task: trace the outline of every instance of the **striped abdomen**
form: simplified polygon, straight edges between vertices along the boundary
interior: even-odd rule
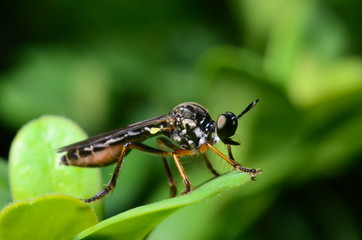
[[[119,156],[124,144],[119,144],[117,145],[109,146],[104,148],[98,149],[90,147],[81,149],[82,148],[78,148],[70,150],[61,158],[62,164],[69,165],[85,167],[99,167],[108,165],[113,163],[117,161],[117,157]]]

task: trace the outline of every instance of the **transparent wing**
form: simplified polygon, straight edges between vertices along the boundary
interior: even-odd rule
[[[112,138],[116,138],[125,134],[131,131],[149,126],[155,124],[163,122],[165,122],[171,119],[171,115],[167,114],[165,115],[164,115],[148,119],[135,123],[126,126],[115,130],[98,135],[87,139],[83,141],[77,142],[73,144],[66,146],[62,147],[57,151],[60,152],[64,152],[75,149],[89,146],[98,143],[104,142]]]

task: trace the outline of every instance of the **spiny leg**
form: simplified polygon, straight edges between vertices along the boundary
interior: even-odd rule
[[[211,163],[206,155],[207,154],[201,153],[208,168],[212,173],[215,176],[219,176],[220,174],[212,167]],[[158,140],[162,141],[163,144],[172,149],[176,151],[177,150],[179,150],[179,147],[173,144],[172,142],[165,138],[159,138]]]
[[[119,173],[119,171],[122,166],[126,152],[127,146],[122,146],[122,149],[120,154],[118,158],[117,164],[113,173],[112,177],[107,185],[107,187],[101,190],[92,197],[87,199],[83,199],[84,202],[92,202],[96,200],[100,199],[105,196],[115,188],[117,180]]]
[[[174,177],[173,176],[170,168],[166,158],[165,156],[161,156],[165,168],[168,181],[168,184],[170,188],[170,197],[172,198],[176,196],[177,192],[177,190]],[[163,138],[158,138],[157,141],[158,146],[162,151],[163,149],[162,145],[163,146],[167,146],[173,149],[173,147],[170,147],[169,143],[170,143],[167,139]],[[171,146],[173,146],[172,143]]]
[[[219,176],[220,174],[212,167],[211,163],[205,153],[202,153],[202,155],[206,164],[207,167],[215,177]]]
[[[262,172],[262,170],[260,169],[253,169],[247,168],[241,165],[233,159],[229,158],[222,153],[217,149],[211,145],[212,144],[207,143],[207,147],[214,151],[217,154],[225,160],[236,169],[243,172],[249,173],[251,176],[251,180],[256,180],[255,176],[257,176],[255,175]]]
[[[166,173],[168,180],[168,184],[170,189],[170,193],[169,194],[171,199],[177,195],[177,190],[174,177],[173,176],[171,170],[169,166],[166,158],[162,156],[162,160],[166,171]]]
[[[184,186],[185,184],[185,189],[182,194],[186,194],[190,193],[192,189],[191,184],[189,180],[186,175],[186,174],[178,157],[176,153],[173,153],[173,158],[181,176],[183,180]]]
[[[96,200],[100,199],[105,196],[111,191],[115,188],[120,169],[121,168],[126,154],[129,150],[134,149],[162,156],[167,155],[171,156],[173,154],[172,153],[153,148],[141,143],[136,143],[130,142],[123,145],[122,148],[121,152],[118,158],[117,164],[114,171],[111,179],[107,185],[107,187],[103,189],[94,195],[93,197],[86,199],[82,200],[85,202],[92,202]]]
[[[187,194],[192,191],[191,183],[188,178],[178,157],[181,156],[193,155],[197,152],[196,151],[180,149],[179,147],[174,144],[169,140],[161,137],[157,140],[159,141],[164,145],[174,150],[174,151],[172,154],[174,160],[176,165],[185,185],[185,189],[182,194]]]

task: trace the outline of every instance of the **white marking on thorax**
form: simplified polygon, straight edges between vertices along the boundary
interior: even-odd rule
[[[204,137],[204,132],[198,127],[193,130],[195,134],[198,138],[200,138]]]
[[[182,122],[183,126],[185,126],[186,128],[187,124],[190,128],[195,128],[197,126],[195,122],[196,121],[194,121],[190,119],[183,119]]]
[[[200,146],[208,142],[206,138],[205,137],[201,137],[203,138],[200,138],[199,142],[199,146]]]

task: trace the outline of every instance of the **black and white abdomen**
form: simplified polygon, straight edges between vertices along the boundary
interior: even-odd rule
[[[172,117],[170,124],[172,128],[169,137],[174,141],[179,144],[182,149],[193,150],[197,149],[202,145],[208,142],[213,141],[213,134],[215,130],[215,122],[211,118],[207,110],[203,107],[197,103],[187,102],[188,103],[183,103],[175,107],[170,114]]]

